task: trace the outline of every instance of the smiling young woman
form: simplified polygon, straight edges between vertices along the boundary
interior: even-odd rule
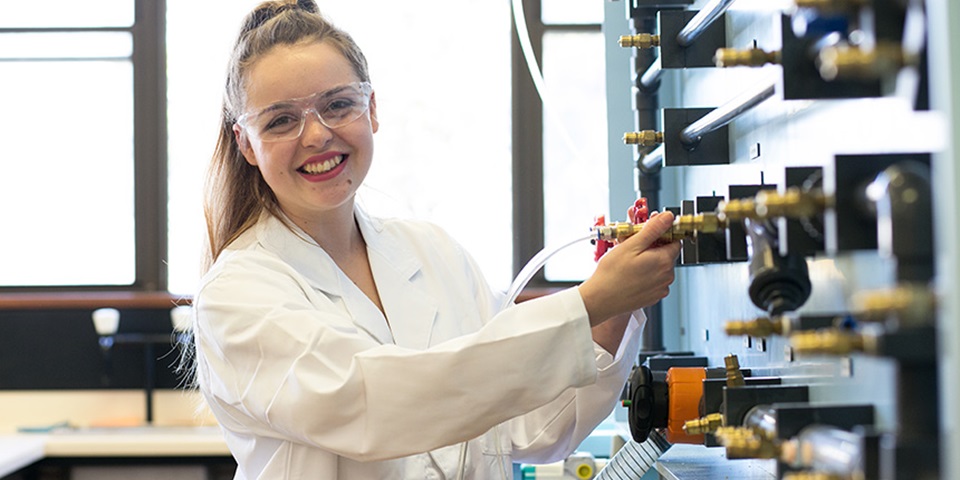
[[[311,1],[263,3],[246,18],[229,70],[218,148],[211,165],[206,209],[210,239],[210,266],[194,299],[197,384],[220,423],[243,479],[506,478],[512,459],[541,462],[564,458],[610,413],[631,368],[644,318],[637,310],[664,297],[672,280],[678,245],[650,246],[673,222],[669,213],[655,217],[644,230],[607,253],[592,276],[581,285],[501,310],[504,295],[489,287],[474,259],[440,226],[419,220],[373,217],[355,201],[373,162],[375,133],[380,129],[375,88],[370,86],[365,58],[349,35],[330,24]]]

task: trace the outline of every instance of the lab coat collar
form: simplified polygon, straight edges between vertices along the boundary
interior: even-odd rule
[[[392,343],[409,348],[424,349],[429,346],[434,322],[438,311],[438,302],[414,283],[423,264],[409,245],[409,239],[398,237],[385,228],[382,220],[371,218],[358,205],[355,209],[355,217],[367,246],[368,256],[384,309],[390,322],[389,328],[381,315],[361,315],[351,310],[354,322],[382,343]],[[348,281],[330,256],[308,235],[288,220],[289,226],[273,215],[264,213],[260,220],[258,241],[305,277],[311,286],[327,294],[344,298],[349,297],[348,310],[351,302],[370,302],[366,297],[358,298],[349,292],[360,292],[355,286],[342,284]],[[375,310],[371,301],[369,307]]]
[[[367,244],[368,256],[378,288],[378,292],[390,323],[393,339],[398,346],[423,350],[430,346],[432,333],[438,310],[438,301],[417,284],[416,280],[423,267],[421,260],[411,247],[410,239],[399,237],[384,227],[383,221],[367,216],[366,212],[357,207],[355,213],[362,234]]]
[[[344,288],[340,280],[339,269],[331,257],[307,234],[288,219],[282,220],[264,210],[257,224],[259,230],[257,236],[258,240],[268,251],[272,252],[306,278],[310,286],[341,298],[344,294]]]

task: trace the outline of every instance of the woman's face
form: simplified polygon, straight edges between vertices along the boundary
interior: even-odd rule
[[[246,162],[257,167],[276,197],[282,210],[294,220],[310,221],[336,209],[348,209],[352,212],[354,195],[371,167],[373,152],[373,135],[378,129],[375,100],[371,97],[369,110],[351,123],[332,129],[322,124],[312,112],[307,113],[302,133],[298,138],[274,142],[264,142],[254,136],[245,135],[240,125],[233,128]],[[247,102],[245,112],[258,112],[278,102],[306,97],[344,85],[360,81],[348,60],[335,48],[324,42],[276,46],[251,66],[246,82]]]

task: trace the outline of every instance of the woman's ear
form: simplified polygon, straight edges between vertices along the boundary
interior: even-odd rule
[[[241,127],[235,124],[233,127],[233,131],[238,147],[248,164],[253,166],[257,166],[256,158],[253,152],[248,138]]]
[[[377,132],[379,127],[379,122],[377,116],[376,101],[375,92],[372,92],[371,95],[369,107],[370,119],[373,134]]]

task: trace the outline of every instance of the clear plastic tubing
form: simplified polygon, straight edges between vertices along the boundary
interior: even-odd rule
[[[591,232],[587,235],[568,242],[557,247],[551,248],[545,248],[536,254],[520,271],[508,290],[503,303],[498,311],[503,311],[514,303],[519,294],[531,279],[536,272],[543,266],[550,257],[562,250],[568,247],[581,242],[595,238],[596,234]]]

